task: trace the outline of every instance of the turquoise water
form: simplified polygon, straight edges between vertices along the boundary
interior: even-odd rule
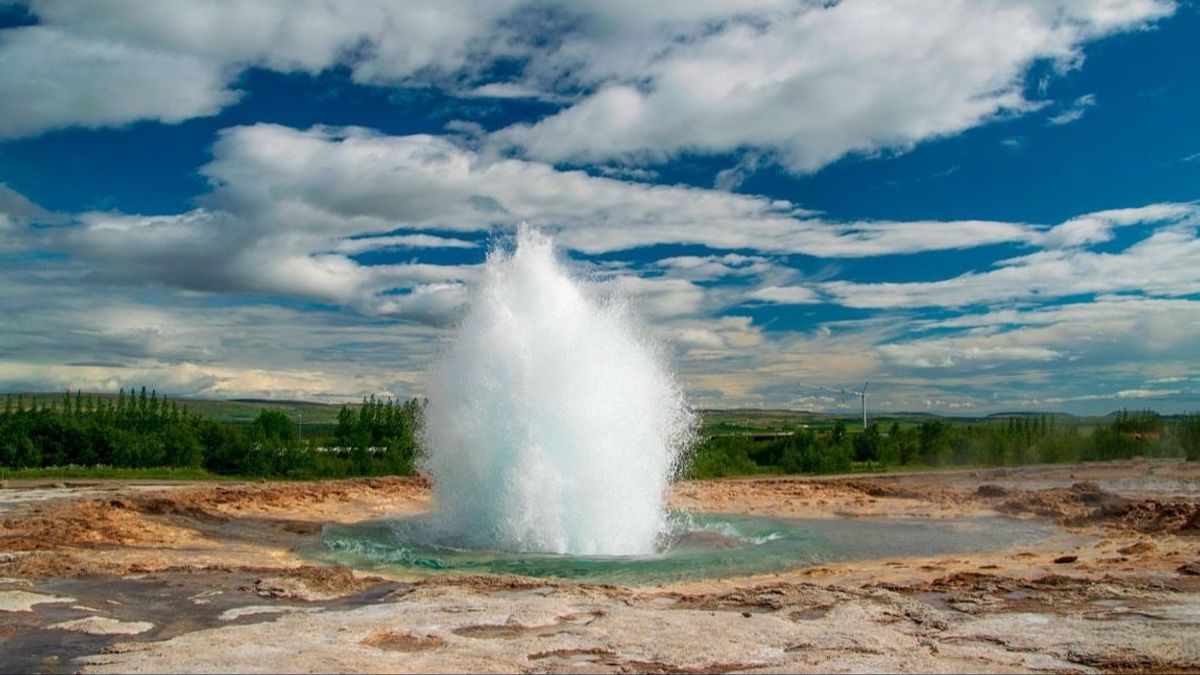
[[[1053,525],[996,517],[961,518],[952,520],[855,518],[851,519],[787,519],[724,514],[692,514],[671,512],[669,534],[660,538],[656,554],[636,556],[580,556],[459,548],[437,536],[428,516],[370,521],[356,524],[327,526],[323,535],[323,548],[313,554],[320,559],[360,569],[422,575],[443,574],[510,574],[606,583],[645,584],[738,576],[781,571],[837,561],[941,555],[998,549],[1035,543],[1060,533]]]

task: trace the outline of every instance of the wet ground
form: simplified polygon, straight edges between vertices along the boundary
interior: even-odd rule
[[[428,488],[421,480],[389,479],[279,484],[11,483],[0,490],[0,672],[244,671],[363,672],[434,671],[621,672],[956,671],[1155,672],[1200,670],[1200,467],[1176,462],[1137,462],[1121,464],[813,479],[778,478],[691,482],[675,486],[673,509],[823,520],[836,533],[839,523],[867,523],[877,539],[891,536],[886,519],[959,522],[1004,517],[1063,534],[958,554],[879,545],[878,554],[756,575],[653,585],[605,585],[505,576],[416,576],[392,569],[363,572],[315,564],[310,554],[327,523],[348,524],[421,512],[430,508]]]

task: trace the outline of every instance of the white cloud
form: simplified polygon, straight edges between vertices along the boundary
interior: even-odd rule
[[[113,0],[98,4],[65,0],[39,0],[32,8],[42,22],[81,34],[162,51],[174,51],[228,66],[257,66],[285,72],[318,72],[336,64],[348,64],[357,82],[384,83],[405,81],[427,70],[450,74],[473,65],[468,61],[472,48],[496,28],[495,21],[517,6],[513,0],[447,0],[399,3],[382,0],[362,0],[352,3],[333,3],[320,0],[227,0],[223,2],[156,2],[149,6],[136,0]]]
[[[384,378],[366,379],[350,377],[340,373],[315,370],[216,366],[191,363],[162,363],[145,366],[116,368],[102,365],[37,364],[0,361],[0,388],[21,391],[39,390],[62,391],[113,392],[121,388],[153,387],[161,393],[177,396],[216,398],[250,397],[289,400],[352,401],[369,394],[386,394],[391,391]],[[413,390],[401,390],[402,396]]]
[[[228,87],[229,77],[220,64],[176,52],[139,47],[101,37],[86,37],[52,28],[38,26],[0,31],[0,139],[35,134],[54,128],[73,126],[95,127],[121,125],[144,119],[173,123],[194,117],[212,115],[238,98],[238,93]]]
[[[685,349],[692,358],[702,359],[713,356],[719,356],[729,350],[743,350],[757,348],[763,344],[764,338],[760,328],[753,325],[749,317],[728,316],[712,319],[690,320],[672,322],[666,330],[675,343]]]
[[[1013,153],[1019,153],[1023,152],[1028,142],[1028,138],[1021,136],[1016,136],[1003,139],[1000,144]]]
[[[93,212],[80,215],[80,227],[60,232],[63,247],[89,266],[95,279],[111,283],[140,284],[165,284],[185,289],[217,293],[256,293],[295,297],[351,306],[367,312],[393,312],[404,303],[383,299],[380,294],[392,288],[440,284],[465,281],[476,274],[472,267],[427,264],[361,265],[342,254],[320,252],[336,248],[334,237],[317,232],[294,231],[283,226],[274,230],[268,222],[200,209],[183,214],[168,216],[138,216]]]
[[[789,286],[785,287],[775,286],[766,286],[750,292],[746,297],[753,300],[759,300],[775,304],[810,304],[822,302],[820,296],[813,289],[802,286]]]
[[[796,284],[796,273],[760,255],[730,254],[665,258],[651,266],[676,283],[669,301],[657,296],[655,314],[694,312],[705,292],[691,283],[735,276],[762,281],[760,288],[739,292],[753,300],[780,303],[816,302],[817,290],[842,304],[855,307],[961,306],[1022,297],[1131,290],[1176,295],[1195,291],[1197,270],[1189,263],[1198,245],[1190,228],[1200,210],[1196,204],[1161,204],[1091,213],[1053,227],[987,221],[835,222],[812,216],[787,202],[700,188],[640,184],[556,169],[540,162],[490,157],[433,136],[385,136],[359,129],[316,128],[305,131],[262,124],[225,130],[214,148],[214,160],[202,169],[215,188],[200,199],[204,207],[185,214],[149,217],[104,213],[82,214],[80,227],[58,230],[60,245],[91,266],[97,279],[127,283],[160,283],[201,291],[277,294],[351,306],[367,312],[404,314],[406,310],[431,321],[450,321],[474,272],[470,267],[411,264],[368,266],[348,256],[380,247],[468,247],[467,240],[424,232],[488,232],[526,222],[549,231],[563,247],[595,254],[660,243],[849,257],[907,253],[1005,243],[1054,247],[1003,262],[994,269],[937,282],[864,284],[842,281]],[[1146,223],[1169,226],[1121,254],[1094,253],[1078,247],[1110,238],[1113,228]],[[713,296],[706,306],[728,305],[735,300]]]
[[[1037,362],[1057,360],[1064,357],[1063,353],[1044,347],[1033,346],[965,345],[956,340],[928,340],[917,343],[895,344],[882,345],[878,350],[887,362],[917,368],[948,368],[960,366],[967,362],[982,362],[995,363],[1013,361],[1033,361]]]
[[[4,30],[0,51],[2,135],[18,136],[71,125],[106,126],[147,119],[169,122],[214,113],[237,98],[230,86],[247,67],[313,74],[341,64],[356,82],[380,85],[436,85],[463,96],[532,96],[576,103],[535,125],[512,127],[495,138],[538,159],[575,161],[660,159],[684,151],[723,153],[750,147],[795,171],[812,171],[846,154],[897,150],[1042,105],[1023,96],[1024,76],[1034,60],[1051,59],[1063,70],[1080,64],[1083,45],[1097,37],[1141,27],[1174,12],[1169,0],[1027,0],[983,5],[967,0],[849,0],[838,3],[795,3],[776,0],[687,2],[464,0],[429,2],[262,0],[187,3],[120,0],[102,3],[40,0],[31,6],[41,25]],[[524,64],[506,81],[488,80],[491,67],[500,62]],[[734,186],[752,166],[724,174],[721,185]]]
[[[1128,226],[1161,223],[1200,224],[1200,207],[1195,203],[1160,203],[1135,208],[1113,209],[1091,213],[1073,218],[1053,227],[1035,239],[1034,243],[1047,248],[1073,247],[1105,242],[1111,239],[1115,229]]]
[[[98,127],[120,125],[144,119],[170,123],[216,113],[239,98],[231,86],[244,68],[261,67],[284,72],[317,73],[340,63],[349,66],[354,81],[371,84],[416,83],[435,80],[448,82],[482,64],[469,55],[495,38],[496,20],[517,5],[512,0],[443,0],[427,3],[401,3],[370,0],[334,4],[320,0],[263,0],[212,2],[141,2],[126,0],[99,3],[41,0],[31,7],[42,25],[0,31],[0,137],[16,137],[68,126]]]
[[[710,281],[728,277],[762,276],[772,271],[775,267],[768,259],[760,256],[749,256],[732,253],[718,256],[678,256],[661,259],[653,263],[654,267],[663,269],[666,276],[701,281]]]
[[[968,273],[954,278],[933,282],[867,283],[832,281],[821,284],[820,288],[840,304],[858,308],[957,307],[1022,299],[1053,298],[1072,295],[1135,292],[1166,296],[1183,296],[1200,292],[1200,239],[1193,224],[1200,207],[1185,204],[1182,209],[1167,209],[1173,216],[1183,216],[1177,225],[1165,227],[1118,253],[1101,253],[1078,248],[1050,249],[1002,261],[992,270]],[[1049,231],[1053,241],[1074,244],[1107,239],[1104,229],[1118,224],[1119,218],[1084,218],[1088,225],[1079,225],[1080,221],[1068,221],[1065,232]],[[1136,213],[1142,210],[1134,209],[1121,213]]]
[[[923,140],[959,132],[1007,114],[1021,113],[1040,107],[1023,95],[1025,73],[1034,60],[1051,59],[1063,70],[1080,64],[1083,43],[1110,33],[1139,27],[1173,12],[1174,3],[1153,0],[989,3],[937,0],[883,1],[854,0],[781,9],[753,7],[730,11],[722,21],[680,22],[633,9],[630,32],[644,37],[632,45],[591,26],[596,8],[575,7],[583,20],[552,63],[562,63],[563,70],[583,64],[582,73],[570,77],[592,85],[595,91],[560,113],[533,124],[519,124],[497,134],[494,140],[546,161],[660,160],[681,152],[724,153],[747,147],[769,151],[781,164],[796,172],[812,171],[847,154],[906,149]]]
[[[350,255],[358,254],[370,251],[404,249],[430,249],[447,248],[462,249],[479,248],[479,243],[456,238],[450,238],[424,234],[409,235],[364,237],[343,240],[335,247],[338,253]]]
[[[41,22],[82,34],[137,45],[151,49],[178,51],[217,62],[254,64],[281,70],[319,71],[335,61],[342,50],[349,48],[358,37],[366,35],[371,13],[377,21],[385,18],[372,7],[356,15],[356,10],[302,0],[298,2],[217,2],[213,3],[161,2],[148,6],[139,2],[118,0],[101,4],[64,1],[45,0],[33,4],[33,10]]]
[[[31,246],[38,234],[29,226],[37,224],[58,224],[65,220],[64,216],[47,210],[11,188],[4,183],[0,183],[0,253],[19,250]]]
[[[23,226],[33,223],[44,223],[60,221],[62,217],[43,208],[4,183],[0,183],[0,228]]]
[[[1048,124],[1057,126],[1068,124],[1081,119],[1087,110],[1096,104],[1096,97],[1092,94],[1087,94],[1074,100],[1070,106],[1057,114],[1048,119]]]
[[[930,322],[918,322],[917,330],[937,329],[936,335],[886,341],[877,348],[880,356],[893,369],[943,369],[962,377],[1002,367],[1002,372],[1015,383],[1055,391],[1075,390],[1090,391],[1112,387],[1115,382],[1126,382],[1130,389],[1142,388],[1146,381],[1161,382],[1196,372],[1192,356],[1200,347],[1200,302],[1183,299],[1151,299],[1128,296],[1102,296],[1094,301],[1020,309],[997,310]],[[1017,398],[1005,392],[1008,399]]]
[[[284,295],[442,323],[451,320],[464,294],[458,286],[475,274],[470,267],[411,264],[362,265],[349,256],[382,247],[469,247],[470,241],[422,232],[485,232],[526,222],[549,231],[562,246],[595,254],[660,243],[693,243],[717,249],[751,249],[825,256],[866,256],[1027,241],[1040,236],[1036,227],[1020,224],[981,221],[836,223],[813,217],[788,202],[698,188],[641,184],[557,169],[538,162],[490,157],[433,136],[386,136],[360,129],[317,128],[305,131],[261,124],[224,130],[215,146],[213,161],[201,169],[214,188],[198,200],[205,206],[182,215],[146,216],[95,212],[79,215],[79,226],[55,231],[58,246],[90,265],[97,280],[124,283],[158,283],[199,291]],[[690,283],[728,276],[769,278],[776,287],[791,281],[795,274],[761,256],[733,254],[673,257],[655,264],[674,284],[641,285],[637,292],[657,289],[650,301],[654,314],[694,312],[704,291]],[[780,302],[782,291],[768,291],[758,299]],[[798,291],[786,292],[794,302]]]
[[[1170,390],[1160,389],[1147,389],[1141,388],[1139,389],[1133,389],[1121,390],[1115,393],[1115,398],[1122,399],[1142,399],[1181,394],[1181,390],[1175,389]]]
[[[425,365],[440,348],[445,330],[413,323],[399,323],[346,311],[315,311],[271,305],[158,288],[129,289],[85,282],[82,269],[64,262],[49,270],[42,261],[0,266],[0,314],[21,317],[21,321],[0,322],[0,389],[12,391],[80,389],[87,391],[115,391],[118,387],[147,386],[178,395],[215,396],[258,396],[352,401],[370,393],[419,394]]]
[[[490,157],[433,136],[384,136],[360,129],[317,128],[305,131],[265,124],[226,130],[214,148],[214,161],[202,169],[218,189],[204,201],[213,208],[254,218],[255,227],[288,227],[295,231],[318,231],[330,234],[390,231],[400,227],[485,232],[497,225],[512,226],[523,221],[554,233],[560,245],[596,254],[659,243],[689,243],[724,249],[800,252],[817,256],[865,256],[1027,241],[1037,234],[1029,225],[983,221],[865,222],[837,223],[814,218],[790,202],[682,186],[648,185],[589,175],[581,171],[561,171],[540,162]]]
[[[617,291],[625,296],[636,298],[636,308],[652,317],[663,318],[696,314],[701,308],[705,298],[703,289],[685,279],[648,278],[633,276],[619,276],[613,282]]]

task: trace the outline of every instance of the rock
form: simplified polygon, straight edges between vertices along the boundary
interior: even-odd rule
[[[1078,559],[1078,555],[1064,555],[1053,559],[1053,563],[1058,564],[1068,564],[1076,562]]]
[[[983,484],[978,487],[975,494],[980,497],[990,498],[995,497],[1003,497],[1011,494],[1011,490],[994,484]]]
[[[48,628],[78,632],[96,635],[134,635],[148,631],[154,628],[154,624],[140,621],[123,621],[107,617],[97,616],[90,616],[82,618],[65,621],[48,626]]]
[[[2,590],[0,594],[0,612],[29,612],[36,605],[52,603],[71,603],[76,602],[75,598],[30,592],[19,590]]]
[[[63,482],[55,482],[52,486],[53,488],[58,489],[64,489],[68,486]]]
[[[1158,548],[1155,544],[1147,540],[1141,540],[1134,543],[1118,549],[1117,552],[1123,555],[1132,555],[1154,551]]]
[[[752,615],[751,613],[747,611],[742,611],[742,616],[746,618],[750,618]]]
[[[1195,561],[1188,563],[1186,563],[1177,568],[1177,572],[1184,575],[1195,576],[1200,576],[1200,561]]]

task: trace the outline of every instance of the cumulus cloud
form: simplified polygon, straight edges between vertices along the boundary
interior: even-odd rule
[[[906,149],[923,140],[959,132],[1001,116],[1026,112],[1042,105],[1024,97],[1024,76],[1034,61],[1052,59],[1062,71],[1080,63],[1085,42],[1113,32],[1141,27],[1174,11],[1174,3],[1149,0],[1078,2],[1019,2],[991,3],[931,1],[877,2],[853,1],[784,7],[749,6],[733,10],[720,21],[690,23],[659,17],[659,23],[633,21],[645,38],[641,44],[623,44],[615,55],[604,28],[591,28],[592,7],[578,8],[581,24],[565,42],[563,66],[598,63],[603,52],[607,66],[584,67],[582,76],[595,89],[569,108],[536,123],[515,125],[495,135],[497,143],[521,149],[529,156],[553,162],[590,162],[614,159],[657,161],[681,152],[723,153],[751,146],[771,153],[776,160],[795,172],[811,172],[847,154]],[[737,173],[722,175],[722,185],[737,184]],[[1091,101],[1076,102],[1075,110]]]
[[[398,82],[430,69],[450,73],[467,67],[472,43],[484,38],[499,17],[510,12],[518,4],[510,0],[443,0],[433,3],[400,3],[372,0],[350,3],[332,3],[319,0],[260,0],[207,3],[161,2],[149,7],[135,0],[120,0],[98,4],[56,0],[42,0],[34,4],[34,11],[43,22],[66,27],[73,31],[163,50],[174,50],[223,63],[258,66],[283,71],[318,72],[340,62],[349,65],[356,81],[372,83]]]
[[[593,254],[661,243],[694,243],[718,249],[746,249],[850,257],[949,249],[1030,240],[1037,232],[1028,225],[987,221],[833,222],[817,218],[787,201],[682,186],[648,185],[558,169],[541,162],[499,158],[455,145],[447,139],[425,135],[385,136],[361,129],[316,128],[304,130],[263,124],[226,130],[214,148],[214,161],[202,169],[217,189],[203,201],[213,209],[253,216],[255,227],[286,224],[293,230],[345,234],[406,228],[478,231],[525,222],[553,232],[561,245]]]
[[[1049,60],[1059,73],[1079,66],[1090,40],[1150,25],[1175,10],[1168,0],[1016,0],[1008,2],[846,0],[838,3],[722,0],[573,2],[452,0],[438,3],[272,1],[205,3],[37,0],[31,7],[40,24],[0,30],[0,139],[71,126],[102,127],[149,119],[169,123],[216,113],[238,100],[237,79],[248,67],[315,74],[339,65],[355,82],[377,86],[433,86],[460,97],[532,97],[555,103],[559,112],[493,133],[475,122],[452,121],[445,136],[390,136],[360,128],[247,126],[222,131],[202,172],[212,187],[190,212],[161,215],[88,211],[63,220],[0,184],[0,251],[35,245],[70,254],[47,265],[9,255],[0,271],[0,312],[22,320],[0,323],[0,387],[108,389],[154,381],[183,394],[346,398],[372,392],[418,393],[422,372],[466,299],[477,265],[421,263],[432,259],[479,260],[489,235],[528,221],[583,257],[601,291],[627,295],[677,347],[680,371],[699,403],[838,405],[801,392],[801,383],[830,386],[881,377],[879,403],[894,408],[978,409],[1019,398],[1069,371],[1077,385],[1052,387],[1057,392],[1108,391],[1114,399],[1167,391],[1146,383],[1197,376],[1198,205],[1158,204],[1084,214],[1058,224],[985,221],[844,221],[781,200],[733,192],[754,172],[777,163],[796,173],[810,172],[849,154],[889,154],[993,120],[1043,109],[1051,125],[1072,122],[1097,103],[1092,95],[1061,102],[1045,100],[1049,78],[1032,94],[1026,79],[1034,62]],[[933,282],[866,283],[803,272],[794,254],[831,259],[961,250],[1000,243],[1013,252],[991,267]],[[662,177],[646,164],[687,153],[733,153],[711,188],[647,184]],[[857,320],[796,326],[816,302],[862,309]],[[664,244],[687,247],[687,254],[646,260],[653,250],[621,252]],[[935,321],[899,308],[950,307]],[[1098,295],[1094,301],[1049,306],[1043,300]],[[780,322],[756,323],[766,303]],[[372,265],[380,252],[406,263]],[[321,303],[314,312],[280,298]]]
[[[847,306],[868,308],[969,305],[1016,298],[1134,290],[1172,295],[1195,292],[1197,245],[1193,226],[1200,210],[1196,204],[1160,204],[1090,213],[1053,226],[987,221],[838,222],[815,216],[789,202],[692,187],[642,184],[560,169],[535,161],[495,157],[429,135],[388,136],[356,128],[297,129],[261,124],[224,130],[214,148],[212,162],[201,169],[214,188],[199,198],[202,207],[187,213],[154,217],[96,212],[80,215],[79,226],[58,231],[59,245],[90,265],[96,279],[125,283],[159,283],[200,291],[275,294],[355,307],[369,313],[411,314],[439,324],[450,321],[474,272],[472,267],[419,264],[365,265],[351,257],[367,251],[477,246],[468,239],[429,233],[486,233],[526,222],[552,233],[561,246],[589,253],[606,253],[656,244],[698,244],[712,249],[804,254],[821,257],[857,257],[964,248],[1000,243],[1047,248],[1001,262],[993,269],[935,282],[865,284],[842,280],[796,284],[794,271],[763,256],[740,253],[668,257],[650,266],[675,284],[669,297],[656,294],[654,313],[685,313],[698,307],[703,290],[694,283],[738,276],[763,282],[743,295],[746,299],[781,304],[813,303],[825,298]],[[1140,224],[1160,227],[1152,236],[1120,253],[1096,253],[1085,246],[1110,239],[1115,229]],[[635,280],[628,290],[647,291],[648,284]]]
[[[1023,95],[1025,73],[1033,62],[1049,58],[1063,70],[1081,63],[1083,45],[1097,37],[1142,27],[1175,11],[1170,0],[1028,0],[982,5],[966,0],[849,0],[841,3],[785,2],[778,0],[684,2],[464,0],[419,3],[258,0],[211,3],[40,0],[31,6],[41,25],[6,29],[0,39],[1,136],[18,136],[66,126],[108,126],[146,119],[170,122],[213,113],[238,98],[230,86],[247,67],[313,73],[343,65],[356,82],[375,85],[436,85],[461,96],[536,97],[569,103],[564,110],[538,122],[514,126],[496,135],[493,142],[550,162],[661,159],[683,151],[722,153],[754,147],[753,163],[722,174],[718,184],[731,189],[759,164],[778,162],[794,171],[811,171],[849,153],[901,151],[925,140],[1040,107]],[[494,80],[498,63],[514,73]]]
[[[370,313],[409,314],[442,324],[452,319],[473,268],[419,264],[365,265],[352,257],[372,249],[473,248],[472,241],[429,231],[486,233],[526,222],[552,233],[561,246],[589,253],[603,253],[662,243],[693,243],[720,250],[741,249],[820,256],[867,256],[1029,241],[1041,236],[1038,228],[1024,224],[981,221],[835,222],[816,217],[786,201],[683,186],[650,185],[561,170],[539,162],[488,156],[434,136],[387,136],[357,128],[297,129],[263,124],[224,130],[213,149],[213,160],[200,170],[214,187],[198,199],[202,206],[187,213],[158,216],[97,212],[80,214],[78,226],[55,232],[57,245],[88,264],[97,280],[122,283],[159,283],[197,291],[273,294],[351,306]],[[679,312],[703,292],[691,283],[731,276],[754,278],[770,274],[776,286],[794,275],[760,255],[731,253],[707,256],[675,256],[655,264],[674,284],[670,298],[654,294],[655,312]],[[777,289],[757,299],[778,302],[785,296]],[[800,291],[785,291],[794,302]]]
[[[41,0],[31,6],[41,24],[0,31],[0,137],[23,136],[66,126],[114,126],[144,119],[171,122],[213,114],[239,98],[230,86],[245,68],[258,67],[284,72],[316,73],[337,65],[347,65],[354,81],[367,84],[408,84],[455,80],[480,64],[469,55],[500,37],[492,35],[498,18],[509,13],[518,3],[508,0],[490,1],[458,0],[429,3],[400,3],[372,0],[350,3],[331,3],[320,0],[256,0],[241,2],[157,2],[148,4],[131,0],[99,3]]]
[[[23,136],[68,126],[95,127],[121,125],[144,119],[172,122],[214,114],[238,98],[238,93],[230,88],[228,74],[219,63],[169,51],[140,47],[102,37],[89,37],[41,26],[0,31],[0,139]]]
[[[363,311],[389,313],[407,304],[385,299],[379,294],[396,287],[414,288],[429,284],[459,283],[474,276],[473,267],[429,264],[360,265],[342,253],[321,253],[336,246],[334,237],[318,232],[270,228],[270,223],[239,217],[231,213],[199,209],[184,214],[164,216],[142,216],[93,212],[80,215],[78,228],[60,231],[62,247],[90,266],[92,279],[110,283],[137,284],[157,283],[185,289],[215,293],[252,293],[295,297],[354,307]]]

